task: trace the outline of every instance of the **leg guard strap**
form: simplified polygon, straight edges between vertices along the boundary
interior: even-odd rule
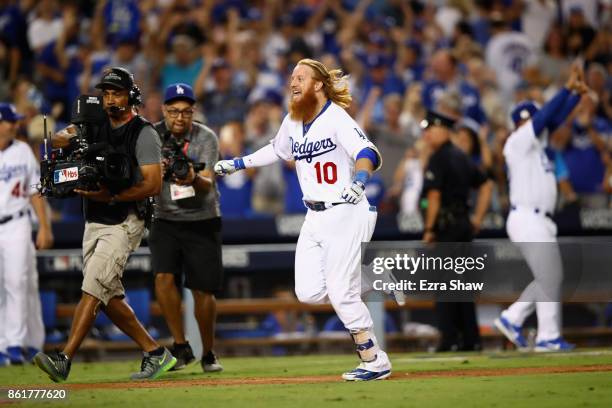
[[[356,330],[350,332],[357,347],[356,350],[359,357],[363,362],[372,362],[376,360],[378,352],[380,350],[375,337],[370,330]]]

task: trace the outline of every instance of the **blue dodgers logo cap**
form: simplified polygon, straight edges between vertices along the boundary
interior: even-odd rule
[[[537,105],[532,101],[522,101],[517,104],[511,111],[511,119],[516,127],[520,121],[529,119],[539,110]]]
[[[15,122],[24,118],[24,116],[17,113],[16,109],[12,104],[8,103],[0,103],[0,121],[4,121]]]
[[[185,83],[176,83],[167,87],[165,91],[164,102],[166,104],[174,100],[181,99],[188,101],[192,104],[196,102],[193,90],[191,86]]]

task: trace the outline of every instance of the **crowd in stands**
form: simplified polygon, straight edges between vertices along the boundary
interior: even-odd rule
[[[285,84],[296,62],[307,57],[319,59],[329,67],[341,67],[349,76],[353,102],[349,110],[383,154],[384,166],[367,186],[368,199],[383,213],[418,213],[424,165],[429,154],[420,137],[420,123],[426,110],[434,108],[458,119],[454,141],[497,181],[493,209],[502,214],[508,210],[507,184],[502,149],[511,129],[507,113],[516,102],[528,98],[543,103],[561,87],[574,60],[584,64],[590,92],[556,132],[548,136],[548,151],[562,169],[560,206],[569,205],[597,208],[609,208],[612,181],[612,4],[605,0],[129,0],[72,1],[68,0],[0,0],[0,100],[12,102],[25,117],[20,133],[34,145],[41,144],[41,114],[49,114],[57,130],[69,121],[72,101],[81,93],[95,93],[94,87],[106,67],[121,66],[133,72],[145,98],[139,112],[154,123],[161,119],[161,93],[167,85],[181,81],[193,85],[198,101],[198,119],[218,133],[222,157],[231,158],[256,150],[273,138],[286,111]],[[278,163],[267,168],[237,173],[219,180],[223,216],[247,217],[306,212],[292,163]],[[54,203],[57,220],[78,217],[79,203]]]

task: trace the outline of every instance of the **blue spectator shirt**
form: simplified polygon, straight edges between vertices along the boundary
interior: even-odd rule
[[[103,16],[107,33],[106,44],[115,45],[119,38],[139,38],[140,34],[140,22],[142,17],[137,0],[109,0],[105,6],[103,12]]]
[[[245,172],[236,172],[234,174],[216,179],[220,196],[220,207],[222,216],[227,217],[247,217],[252,215],[252,208],[251,201],[253,182],[251,178],[249,178]]]
[[[601,159],[601,154],[592,143],[587,131],[574,122],[572,126],[572,140],[563,153],[563,157],[569,170],[569,178],[572,185],[577,193],[593,193],[600,192],[602,188],[602,184],[605,173],[605,167]],[[608,140],[612,135],[612,125],[611,121],[605,118],[597,117],[593,119],[592,126],[600,135],[604,140]]]
[[[283,171],[283,176],[285,183],[284,213],[288,214],[305,213],[307,210],[303,202],[303,194],[299,182],[296,170],[283,165],[282,167]]]
[[[485,114],[480,104],[480,95],[478,90],[465,81],[461,80],[458,84],[458,90],[461,96],[461,100],[463,108],[463,114],[473,119],[481,124],[485,122],[486,118]],[[448,87],[445,83],[437,80],[430,80],[425,82],[422,93],[423,104],[426,108],[431,110],[435,109],[438,100]]]

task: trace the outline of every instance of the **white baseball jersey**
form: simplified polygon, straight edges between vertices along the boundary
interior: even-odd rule
[[[531,119],[512,133],[505,144],[503,151],[508,169],[510,192],[510,200],[512,205],[539,209],[543,211],[552,213],[555,207],[557,196],[557,185],[553,165],[546,155],[540,141],[535,134]]]
[[[292,120],[289,114],[285,117],[276,136],[271,142],[277,155],[284,160],[295,160],[297,173],[304,200],[315,201],[323,201],[329,203],[342,201],[340,197],[343,189],[353,181],[356,156],[363,148],[370,148],[378,152],[374,144],[370,142],[363,131],[344,109],[330,100],[310,125],[303,125],[302,121]],[[379,154],[379,165],[375,170],[381,167],[382,161]]]
[[[30,147],[25,143],[15,139],[5,151],[0,150],[0,218],[11,215],[28,208],[30,204],[30,195],[36,192],[36,185],[40,182],[39,169],[39,165]]]
[[[35,250],[31,240],[32,235],[30,217],[22,216],[0,225],[0,316],[3,326],[0,330],[0,351],[9,346],[32,346],[40,349],[44,340],[44,330],[38,293],[38,278],[36,270]],[[15,140],[4,150],[0,150],[0,218],[15,215],[20,211],[27,210],[30,205],[30,196],[36,191],[35,186],[39,181],[39,166],[30,147],[24,142]]]

